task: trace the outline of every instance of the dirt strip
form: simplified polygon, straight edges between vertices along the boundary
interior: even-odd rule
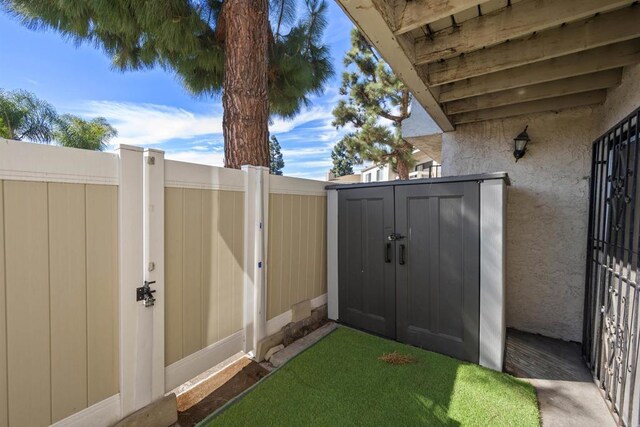
[[[243,358],[231,365],[193,389],[178,396],[178,421],[176,425],[182,427],[193,426],[253,385],[268,374],[267,370],[259,364],[247,358]]]

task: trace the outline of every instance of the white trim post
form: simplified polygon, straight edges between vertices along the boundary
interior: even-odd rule
[[[151,315],[151,336],[150,363],[151,373],[150,400],[154,401],[163,397],[165,392],[164,327],[165,312],[164,307],[165,292],[164,271],[164,214],[165,210],[164,199],[164,184],[165,180],[164,161],[164,151],[152,149],[145,149],[144,154],[144,258],[143,269],[146,282],[156,282],[150,286],[155,291],[154,296],[156,300],[154,307],[149,307],[144,311],[144,315]]]
[[[480,312],[479,361],[480,365],[499,371],[503,369],[506,332],[505,311],[505,290],[506,198],[506,185],[503,179],[498,180],[486,180],[480,184]]]
[[[266,243],[266,221],[268,212],[269,178],[269,168],[246,165],[241,167],[245,174],[245,185],[244,264],[244,351],[247,353],[256,351],[258,342],[265,337],[266,329],[266,270],[265,265]]]
[[[339,299],[338,276],[338,190],[327,190],[327,283],[328,318],[334,320],[338,320],[339,314],[338,297]]]
[[[260,167],[262,180],[261,186],[262,192],[261,215],[262,215],[261,242],[259,242],[259,253],[258,259],[262,261],[261,274],[261,284],[258,296],[256,300],[260,302],[260,310],[256,312],[259,313],[258,332],[254,338],[254,348],[257,349],[258,342],[268,336],[267,333],[267,306],[268,284],[268,271],[269,265],[268,242],[269,220],[269,203],[271,187],[271,176],[269,168],[265,167]]]
[[[119,276],[119,342],[120,362],[119,380],[122,418],[126,416],[148,403],[141,399],[144,388],[143,384],[147,378],[138,371],[141,367],[141,355],[137,353],[137,339],[147,331],[140,330],[139,317],[139,305],[136,301],[136,288],[141,286],[144,278],[142,269],[143,257],[143,148],[121,145],[116,150],[120,160],[119,171],[118,214]]]

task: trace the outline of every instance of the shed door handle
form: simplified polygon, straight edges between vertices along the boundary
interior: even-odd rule
[[[385,263],[390,263],[391,261],[390,253],[391,249],[391,243],[386,243],[385,248]]]
[[[400,265],[404,265],[405,263],[405,245],[403,244],[401,244],[399,250],[399,263]]]

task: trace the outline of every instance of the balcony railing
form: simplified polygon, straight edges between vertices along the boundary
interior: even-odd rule
[[[441,177],[441,165],[434,165],[419,171],[409,172],[409,179],[433,178]]]

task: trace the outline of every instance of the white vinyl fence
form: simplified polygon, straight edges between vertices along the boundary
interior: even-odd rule
[[[109,425],[157,399],[180,384],[240,352],[251,353],[259,341],[291,321],[291,306],[307,299],[315,306],[326,303],[326,195],[324,182],[268,175],[268,169],[250,166],[236,170],[165,160],[163,151],[121,145],[113,154],[4,140],[0,139],[0,426]],[[151,282],[155,304],[149,307],[135,297],[145,281]]]

